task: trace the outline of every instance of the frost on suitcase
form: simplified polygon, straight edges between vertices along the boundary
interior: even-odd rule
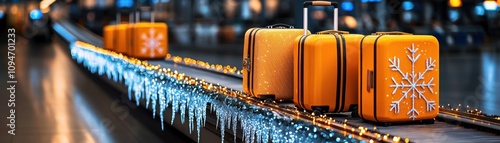
[[[334,30],[321,32],[317,34],[305,35],[296,38],[294,46],[294,104],[301,108],[319,113],[334,112],[358,111],[355,109],[357,102],[357,79],[359,48],[359,43],[363,35],[355,34],[351,34],[341,31],[336,31],[338,22],[337,13],[338,6],[335,2],[314,1],[304,3],[304,30],[307,30],[307,6],[311,5],[334,6]],[[353,116],[358,114],[355,112]]]
[[[262,99],[273,99],[278,100],[285,99],[293,99],[293,70],[292,72],[293,64],[293,42],[296,37],[302,35],[302,29],[295,29],[291,26],[283,24],[277,24],[263,28],[252,28],[246,31],[244,43],[243,64],[243,86],[244,92]]]
[[[364,119],[372,121],[388,123],[395,122],[418,121],[430,121],[427,123],[433,123],[433,118],[437,117],[439,102],[439,44],[435,37],[424,35],[414,35],[398,32],[383,32],[368,36],[363,38],[361,44],[360,69],[359,74],[360,78],[359,99],[359,115]]]

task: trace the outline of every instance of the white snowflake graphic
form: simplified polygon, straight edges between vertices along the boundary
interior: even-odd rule
[[[159,53],[163,53],[165,49],[161,48],[161,42],[159,41],[163,40],[164,37],[162,33],[159,33],[157,34],[154,28],[150,28],[148,33],[143,33],[141,34],[141,38],[143,41],[143,46],[141,49],[141,53],[144,54],[148,52],[149,52],[150,56],[153,57],[155,56],[155,51],[158,51]]]
[[[393,84],[389,86],[394,89],[391,95],[394,95],[398,89],[402,89],[402,95],[400,99],[396,101],[392,101],[390,111],[394,111],[395,113],[399,113],[400,109],[400,102],[404,99],[408,98],[408,95],[411,94],[410,97],[412,101],[412,105],[411,110],[407,112],[407,115],[410,115],[409,119],[415,120],[419,112],[415,108],[415,102],[416,98],[425,100],[426,104],[426,108],[428,112],[436,109],[435,101],[431,100],[427,100],[425,96],[424,97],[424,92],[426,88],[432,93],[434,93],[432,87],[436,86],[433,82],[434,78],[433,76],[427,83],[424,80],[424,76],[426,72],[434,70],[436,60],[434,60],[430,57],[426,60],[425,65],[426,63],[426,69],[422,72],[415,73],[415,65],[417,61],[420,57],[421,54],[415,55],[419,49],[415,47],[413,43],[410,49],[409,47],[408,50],[411,54],[407,54],[408,59],[411,63],[412,69],[411,73],[406,72],[406,73],[402,72],[400,65],[400,59],[395,57],[395,55],[393,59],[389,59],[391,71],[396,71],[400,73],[402,77],[401,82],[397,82],[393,76],[392,78]]]

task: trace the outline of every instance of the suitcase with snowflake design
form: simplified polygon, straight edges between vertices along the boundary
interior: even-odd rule
[[[359,44],[364,35],[356,34],[350,34],[347,32],[337,31],[338,18],[337,15],[338,6],[335,2],[314,1],[312,2],[308,1],[304,3],[304,11],[307,11],[307,6],[311,5],[318,6],[334,6],[334,30],[323,31],[316,34],[306,34],[296,38],[294,45],[294,101],[295,105],[306,110],[315,112],[316,114],[327,113],[345,112],[349,111],[356,111],[357,97],[357,78],[359,50]],[[307,30],[307,12],[304,15],[304,30]],[[358,114],[353,112],[353,116]]]
[[[293,50],[293,42],[295,38],[303,34],[303,29],[295,29],[291,26],[284,24],[276,24],[266,27],[268,28],[251,28],[246,31],[244,42],[243,65],[243,86],[244,92],[260,99],[288,100],[293,98]]]
[[[163,23],[141,22],[133,24],[129,28],[131,33],[130,34],[132,39],[131,41],[132,43],[129,49],[128,55],[139,59],[158,59],[165,58],[167,54],[168,50],[168,43],[167,38],[168,40],[167,24]]]
[[[372,121],[385,123],[386,125],[393,122],[422,121],[429,123],[433,123],[433,118],[437,117],[439,102],[439,43],[435,37],[427,35],[415,35],[399,32],[380,32],[364,37],[361,42],[361,49],[359,79],[359,114],[361,118]]]

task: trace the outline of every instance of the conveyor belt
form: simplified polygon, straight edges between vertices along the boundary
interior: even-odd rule
[[[500,142],[500,136],[495,136],[494,134],[477,131],[473,129],[469,129],[443,122],[438,121],[434,124],[430,125],[414,125],[406,124],[394,125],[387,127],[375,127],[380,131],[386,133],[407,137],[416,142],[457,142],[455,141],[464,142]],[[196,77],[212,83],[218,83],[223,86],[237,90],[242,90],[241,82],[241,78],[234,77],[199,69],[188,66],[176,64],[171,62],[163,61],[149,61],[149,63],[181,72],[193,77]],[[358,119],[349,117],[347,114],[335,114],[331,115],[328,115],[339,120],[347,119],[349,124],[361,125],[367,127],[374,127],[374,124]],[[96,43],[95,46],[102,46],[102,44]]]
[[[191,142],[193,141],[171,127],[167,127],[165,131],[161,131],[159,120],[150,118],[150,113],[141,108],[136,108],[135,105],[115,95],[119,93],[113,90],[107,89],[88,76],[88,72],[78,68],[67,54],[68,43],[56,37],[49,43],[34,43],[17,35],[16,40],[16,75],[17,79],[15,100],[16,106],[16,127],[15,136],[10,136],[7,132],[6,120],[8,109],[6,105],[8,96],[1,96],[2,106],[0,113],[2,120],[0,143],[18,143],[37,142],[41,143],[58,142],[100,142],[104,143],[113,142]],[[2,95],[7,92],[5,80],[1,81]],[[5,50],[1,50],[1,55],[7,55]],[[7,77],[6,72],[2,72],[1,77]],[[7,62],[1,62],[2,68]]]
[[[358,118],[351,118],[349,113],[345,114],[330,114],[329,116],[342,121],[347,118],[349,123],[366,127],[375,127],[382,132],[405,137],[409,138],[413,141],[418,142],[429,143],[434,142],[438,143],[455,141],[474,142],[481,140],[481,142],[500,142],[500,137],[493,134],[477,131],[473,129],[469,129],[439,121],[436,121],[435,124],[428,125],[414,124],[406,124],[394,125],[387,127],[377,126],[373,123],[367,122]],[[242,80],[238,78],[222,75],[217,73],[209,72],[205,70],[199,70],[184,66],[162,61],[150,61],[150,63],[161,65],[163,67],[170,68],[194,77],[197,77],[213,83],[219,83],[224,86],[242,91]]]

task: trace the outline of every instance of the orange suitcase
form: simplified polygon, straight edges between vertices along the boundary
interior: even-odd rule
[[[114,40],[114,48],[113,48],[115,52],[120,53],[127,55],[127,53],[129,46],[130,45],[125,42],[130,40],[128,35],[127,32],[127,28],[129,24],[118,24],[117,26],[116,24],[114,38],[117,38],[115,39]]]
[[[106,27],[105,25],[103,35],[104,48],[108,50],[114,51],[115,38],[114,34],[115,34],[116,25],[107,25]]]
[[[144,22],[136,23],[130,26],[129,25],[129,30],[132,40],[130,40],[132,44],[129,48],[128,56],[134,57],[140,59],[158,59],[165,58],[167,54],[168,50],[168,38],[167,25],[164,23]]]
[[[293,40],[298,36],[302,35],[302,29],[295,29],[291,26],[283,24],[277,24],[263,28],[252,28],[246,31],[244,43],[243,64],[243,88],[245,93],[250,94],[258,98],[265,99],[273,99],[277,100],[284,99],[293,99],[293,88],[292,84],[293,80],[293,70],[292,72],[293,64]]]
[[[432,124],[438,113],[439,97],[439,43],[435,37],[426,35],[412,35],[400,32],[380,32],[363,38],[361,44],[361,49],[359,79],[359,115],[364,119],[372,121],[386,123],[412,121],[424,121]]]
[[[304,13],[309,5],[320,6],[334,6],[334,30],[321,32],[319,34],[305,35],[296,38],[294,46],[294,104],[304,109],[318,113],[354,111],[357,103],[357,78],[359,51],[359,43],[364,35],[352,34],[348,34],[347,32],[337,31],[337,11],[338,7],[337,3],[321,1],[306,1],[304,4]],[[307,12],[304,16],[304,30],[307,30]],[[355,111],[353,114],[358,115]]]

